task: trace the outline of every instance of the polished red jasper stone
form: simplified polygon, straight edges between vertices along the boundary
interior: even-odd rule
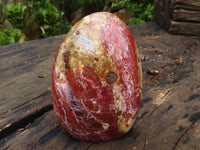
[[[140,103],[141,91],[141,70],[137,52],[132,35],[127,26],[116,16],[110,13],[100,12],[86,16],[72,27],[61,44],[54,61],[52,73],[52,92],[53,104],[59,124],[74,137],[84,141],[104,141],[119,137],[128,132],[132,127],[137,115]]]

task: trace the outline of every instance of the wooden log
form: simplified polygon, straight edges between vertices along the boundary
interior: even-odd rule
[[[183,22],[171,21],[170,28],[167,30],[171,33],[186,34],[191,35],[195,35],[193,34],[200,35],[200,23],[187,22]]]
[[[200,11],[200,1],[198,0],[171,0],[172,8],[176,9],[180,8],[178,9],[182,8],[186,10]]]
[[[195,123],[193,124],[192,124],[189,131],[185,133],[183,137],[181,138],[176,147],[177,150],[184,150],[195,149],[193,150],[200,148],[199,135],[200,127],[200,123]],[[181,127],[181,125],[179,128],[180,131]],[[195,114],[193,115],[197,115],[199,114]]]
[[[176,21],[180,21],[193,22],[200,22],[200,11],[194,11],[182,9],[174,9],[173,12],[173,17],[172,19]]]
[[[24,43],[0,47],[0,65],[1,63],[0,72],[0,130],[0,138],[4,137],[9,134],[16,130],[17,128],[25,126],[29,123],[34,120],[34,118],[41,115],[50,109],[52,109],[51,99],[50,92],[51,74],[51,70],[55,54],[58,48],[58,43],[62,41],[63,36],[40,40],[32,41]],[[51,47],[48,46],[51,45]]]
[[[200,74],[200,37],[172,35],[165,32],[153,23],[147,23],[130,27],[133,34],[139,51],[142,56],[143,78],[143,91],[140,110],[134,126],[127,134],[117,139],[106,142],[93,143],[91,142],[83,142],[75,139],[61,129],[51,106],[51,99],[50,92],[47,90],[51,83],[50,79],[51,75],[52,64],[56,51],[64,36],[56,36],[56,37],[7,46],[0,47],[0,61],[1,65],[0,70],[0,149],[13,150],[30,149],[47,150],[51,149],[62,150],[72,150],[76,149],[81,150],[137,150],[146,149],[165,150],[200,149],[199,140],[200,132],[200,102],[200,84],[199,80]]]
[[[200,1],[198,0],[155,0],[154,7],[155,5],[154,12],[154,20],[157,24],[161,26],[165,29],[171,33],[180,34],[199,35],[200,35]]]

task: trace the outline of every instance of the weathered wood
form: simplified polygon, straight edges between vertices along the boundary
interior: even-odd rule
[[[51,103],[50,91],[51,75],[51,69],[55,54],[58,48],[58,44],[63,36],[59,37],[51,38],[47,39],[28,42],[22,44],[18,44],[9,46],[0,47],[0,79],[1,77],[0,84],[0,119],[0,137],[1,137],[10,133],[10,129],[12,131],[17,127],[26,125],[30,121],[32,116],[39,115],[48,110],[52,108]]]
[[[81,150],[85,150],[91,143],[80,142],[80,141],[74,139],[69,135],[62,131],[56,119],[55,114],[53,110],[51,110],[43,115],[43,116],[37,119],[31,124],[27,125],[25,128],[21,128],[18,130],[12,135],[2,141],[3,145],[2,147],[10,149],[20,150],[25,149],[35,149],[40,150],[49,149],[58,149],[56,150],[63,149],[73,149],[77,148]]]
[[[186,34],[190,35],[194,35],[195,32],[197,35],[200,35],[200,23],[185,22],[181,22],[171,21],[171,24],[169,29],[167,30],[172,33],[183,34],[183,33]]]
[[[186,10],[194,10],[195,12],[195,10],[199,11],[200,9],[200,1],[198,0],[171,0],[172,6],[174,9],[182,8]]]
[[[190,22],[188,23],[193,22],[200,22],[200,9],[199,11],[195,11],[180,9],[175,9],[173,10],[173,14],[172,18],[173,17],[172,19],[176,21],[181,21]]]
[[[192,124],[190,128],[189,127],[189,131],[184,134],[184,135],[180,140],[177,146],[176,147],[177,150],[187,150],[191,149],[196,150],[194,149],[199,149],[200,145],[199,138],[200,127],[200,123],[198,122],[193,124]]]
[[[0,93],[0,113],[2,111],[0,123],[0,149],[16,150],[27,149],[37,149],[46,150],[44,149],[71,150],[75,149],[84,150],[128,150],[132,149],[135,150],[149,149],[162,150],[195,149],[200,149],[199,140],[200,132],[200,81],[200,62],[199,58],[200,54],[200,37],[171,35],[165,32],[153,23],[148,23],[130,27],[141,55],[143,71],[143,97],[141,103],[141,107],[135,125],[126,135],[112,141],[95,143],[79,141],[73,138],[67,133],[63,132],[58,123],[51,105],[51,97],[48,88],[50,86],[51,66],[58,47],[64,36],[62,36],[3,47],[0,47],[0,64],[5,66],[0,69]],[[34,57],[34,61],[30,61],[27,66],[22,60],[27,60]],[[13,85],[17,91],[16,93],[14,90],[7,92]],[[19,93],[31,93],[24,97]],[[31,86],[31,88],[23,88],[23,86]],[[42,82],[45,86],[40,86]],[[23,81],[24,77],[28,80]]]
[[[200,35],[200,1],[198,0],[155,0],[154,17],[154,21],[161,26],[171,33],[183,34],[196,35]]]

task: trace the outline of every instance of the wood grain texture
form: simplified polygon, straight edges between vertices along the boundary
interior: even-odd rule
[[[58,47],[64,36],[62,36],[30,42],[22,44],[0,47],[1,65],[5,63],[5,67],[1,68],[0,74],[7,74],[8,76],[1,77],[0,92],[0,110],[1,114],[0,129],[0,149],[17,150],[25,149],[58,150],[125,150],[149,150],[153,149],[157,150],[164,149],[162,150],[200,149],[199,140],[200,132],[200,114],[199,110],[200,106],[200,63],[199,59],[200,53],[200,37],[194,36],[188,36],[172,35],[165,32],[153,23],[147,23],[130,27],[135,39],[137,47],[141,55],[143,71],[143,90],[140,110],[136,121],[132,129],[125,135],[117,139],[106,142],[90,143],[92,142],[82,142],[73,138],[67,133],[62,131],[57,121],[51,105],[51,97],[48,88],[50,84],[51,64]],[[22,59],[28,60],[29,56],[36,59],[27,67],[21,59],[21,50],[26,49],[27,46],[29,50]],[[14,50],[8,54],[15,54],[17,58],[7,55],[7,57],[1,57],[4,52],[5,55],[8,49]],[[17,93],[28,93],[32,93],[25,96],[18,96]],[[40,49],[41,43],[45,43],[44,48],[45,52]],[[8,91],[13,85],[15,90]],[[20,69],[24,72],[22,73],[15,71]],[[42,58],[36,56],[41,53]],[[6,64],[7,60],[11,60],[9,64]],[[17,65],[19,61],[23,65]],[[41,73],[39,79],[37,73]],[[32,88],[26,88],[29,84]],[[16,64],[13,69],[9,68]],[[21,122],[15,126],[17,121]],[[44,86],[41,86],[42,79]],[[24,77],[28,78],[24,82]],[[13,125],[14,130],[10,129]]]
[[[172,7],[175,9],[182,8],[186,10],[194,10],[195,12],[195,10],[199,11],[200,9],[200,1],[198,0],[171,0]]]
[[[53,110],[51,110],[35,120],[32,124],[30,124],[25,127],[18,130],[13,134],[8,137],[8,141],[6,138],[3,142],[7,144],[3,146],[4,148],[8,147],[8,149],[22,150],[23,149],[35,149],[39,150],[50,149],[67,149],[72,150],[77,148],[81,150],[85,150],[91,144],[89,143],[81,142],[77,140],[72,138],[71,136],[64,132],[63,132],[58,123],[56,119],[55,114]]]
[[[200,1],[198,0],[166,0],[168,1],[162,0],[155,0],[154,6],[155,4],[154,15],[154,21],[161,26],[171,33],[181,34],[196,35],[200,35]]]
[[[47,110],[51,108],[50,86],[51,78],[51,69],[54,57],[59,45],[57,44],[61,39],[62,35],[61,37],[50,38],[47,40],[39,40],[28,42],[21,44],[12,45],[8,46],[0,47],[0,76],[1,80],[0,87],[0,130],[1,136],[8,134],[8,128],[14,128],[20,124],[26,124],[26,119],[23,121],[23,117],[28,119],[36,113],[43,109]],[[53,47],[48,47],[50,43]],[[22,122],[18,122],[22,119]]]
[[[195,11],[180,9],[177,9],[173,10],[173,17],[172,19],[176,21],[180,21],[191,22],[200,22],[200,9],[199,11]]]
[[[187,22],[183,22],[171,21],[171,24],[169,30],[168,28],[169,32],[173,33],[182,34],[194,35],[195,32],[196,35],[200,35],[200,23]]]

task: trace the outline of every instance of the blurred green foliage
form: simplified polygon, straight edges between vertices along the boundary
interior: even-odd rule
[[[117,2],[112,4],[112,7],[119,8],[119,9],[124,8],[126,8],[132,10],[132,18],[129,20],[134,24],[138,24],[143,23],[149,21],[153,19],[153,8],[154,10],[153,4],[154,0],[139,0],[141,1],[135,0],[118,0]]]
[[[25,6],[20,3],[15,3],[17,4],[9,4],[7,7],[7,8],[6,12],[8,21],[12,24],[14,28],[21,29],[23,31],[25,31],[27,28],[29,23],[27,17],[28,19],[28,17],[25,12],[25,11],[27,8],[27,6]]]
[[[66,20],[64,18],[64,13],[63,11],[59,11],[49,0],[33,1],[31,1],[29,0],[28,5],[30,9],[30,12],[35,21],[39,26],[41,30],[41,35],[44,37],[48,37],[57,35],[62,34],[67,32],[71,27],[70,23]]]
[[[59,10],[62,10],[65,14],[66,19],[70,20],[70,22],[72,18],[71,17],[72,12],[77,11],[75,10],[81,9],[83,11],[84,15],[87,15],[94,12],[101,11],[102,11],[103,8],[105,4],[105,0],[51,0],[51,2],[56,5],[58,9],[59,7]]]
[[[0,0],[0,19],[1,23],[6,19],[11,23],[14,29],[6,29],[3,27],[1,27],[0,40],[1,40],[0,45],[12,44],[18,42],[24,41],[25,38],[28,38],[24,35],[26,34],[29,36],[34,36],[36,35],[30,35],[33,33],[27,33],[33,30],[39,31],[40,37],[48,37],[66,33],[71,28],[71,24],[65,19],[64,18],[64,12],[57,9],[54,4],[51,3],[50,0],[19,0],[15,3],[7,5],[6,9],[3,6]],[[31,29],[29,28],[34,28],[32,27],[37,28],[39,29]],[[6,10],[6,13],[4,16],[4,10]],[[32,32],[34,33],[33,34],[38,34],[36,33]],[[37,25],[32,25],[35,24]]]
[[[24,42],[25,40],[25,35],[20,31],[22,30],[16,29],[9,29],[5,27],[4,27],[0,29],[0,45],[5,45],[12,44],[20,42]]]
[[[59,21],[61,21],[62,17],[65,14],[61,11],[58,11],[58,10],[54,5],[47,1],[44,2],[40,1],[35,1],[37,2],[32,1],[34,2],[30,3],[29,7],[31,8],[31,13],[35,20],[38,24],[44,26],[42,25],[50,24],[48,25],[53,24],[54,24],[58,22]]]
[[[15,3],[7,5],[5,9],[0,1],[0,23],[4,22],[6,18],[12,25],[14,29],[9,29],[4,27],[0,27],[0,45],[13,44],[11,43],[21,42],[26,39],[30,39],[53,36],[67,33],[71,26],[70,22],[72,21],[72,13],[78,10],[82,11],[83,15],[87,15],[94,12],[98,11],[102,11],[105,5],[105,0],[44,0],[15,0]],[[132,14],[132,18],[130,19],[130,23],[136,24],[143,23],[147,21],[152,20],[153,6],[153,0],[119,0],[113,4],[112,2],[112,7],[117,9],[117,10],[125,8],[131,10]],[[36,36],[32,35],[36,33]]]

